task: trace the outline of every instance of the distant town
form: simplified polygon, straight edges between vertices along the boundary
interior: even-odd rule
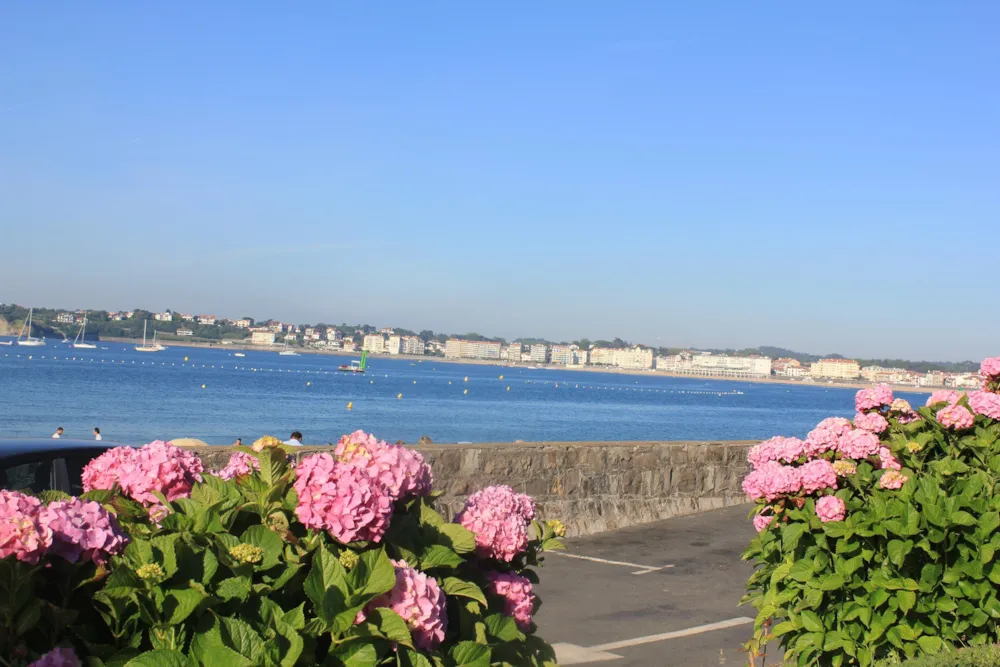
[[[155,329],[161,342],[237,345],[264,348],[293,348],[344,354],[366,352],[370,355],[442,357],[446,359],[573,368],[601,368],[711,378],[753,379],[779,378],[790,381],[851,383],[860,381],[917,387],[977,388],[981,381],[973,363],[915,362],[919,368],[908,367],[906,362],[891,366],[840,357],[820,358],[770,347],[749,351],[725,351],[650,347],[616,339],[612,341],[579,340],[569,344],[530,339],[509,342],[476,334],[448,335],[426,330],[417,332],[396,328],[377,328],[367,325],[294,324],[271,319],[260,321],[247,317],[237,319],[169,311],[73,311],[33,308],[33,321],[37,335],[67,339],[81,334],[84,339],[138,338],[146,327],[151,335]],[[29,311],[26,306],[0,303],[0,334],[17,335]],[[770,356],[764,352],[771,349],[789,356]]]

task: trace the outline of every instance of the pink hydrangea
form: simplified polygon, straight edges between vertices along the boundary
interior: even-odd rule
[[[879,384],[874,387],[863,389],[856,393],[855,402],[857,412],[866,412],[872,410],[877,410],[885,406],[889,406],[893,401],[893,394],[890,388],[884,384]]]
[[[1000,357],[985,358],[981,364],[980,373],[986,380],[995,380],[1000,379]]]
[[[128,447],[117,447],[108,450],[92,460],[83,468],[81,478],[84,491],[101,490],[112,490],[117,482],[121,487],[120,478],[121,471],[134,467],[137,454],[135,449]]]
[[[30,664],[29,667],[80,667],[81,664],[77,656],[72,648],[55,648]]]
[[[907,412],[903,412],[897,416],[897,422],[902,425],[913,423],[923,418],[916,412],[911,410]]]
[[[844,418],[832,417],[823,420],[809,433],[805,441],[804,447],[806,455],[811,458],[828,451],[837,451],[842,437],[851,432],[853,428],[850,421]]]
[[[98,564],[106,563],[111,556],[121,553],[129,540],[122,531],[115,516],[110,513],[100,503],[73,498],[69,500],[52,502],[40,511],[40,519],[51,529],[53,537],[51,552],[70,562],[92,561]]]
[[[840,444],[839,451],[848,458],[856,460],[862,460],[877,454],[881,445],[877,436],[870,432],[862,430],[854,430],[842,437]]]
[[[435,579],[409,566],[404,560],[392,561],[395,568],[396,583],[390,592],[371,601],[355,622],[362,620],[372,608],[387,607],[403,618],[410,630],[416,648],[433,651],[444,639],[447,626],[446,598]]]
[[[942,402],[950,404],[956,404],[962,395],[962,393],[954,390],[936,390],[928,398],[925,405],[929,407]]]
[[[518,627],[523,631],[529,631],[532,626],[532,615],[534,610],[535,598],[532,585],[528,579],[515,573],[503,573],[490,571],[487,575],[489,582],[487,589],[488,592],[504,599],[504,614],[513,617]]]
[[[901,470],[902,468],[901,464],[888,447],[882,446],[879,450],[878,455],[880,460],[879,463],[879,467],[883,469]]]
[[[817,459],[808,462],[799,468],[802,491],[808,494],[821,490],[830,488],[837,489],[837,475],[836,471],[831,463],[822,459]]]
[[[753,525],[756,531],[759,533],[766,529],[774,520],[774,515],[768,515],[756,514],[753,519]]]
[[[879,479],[879,486],[883,489],[898,490],[910,479],[899,471],[890,469],[885,471]]]
[[[1000,395],[991,392],[983,391],[976,391],[969,394],[969,404],[973,411],[977,414],[985,416],[995,420],[1000,420]]]
[[[209,473],[224,480],[230,480],[246,476],[252,474],[255,470],[259,470],[259,460],[251,454],[243,451],[235,451],[231,455],[225,467],[216,471]]]
[[[358,429],[352,434],[342,436],[335,447],[334,454],[338,460],[359,468],[384,488],[387,495],[394,500],[427,495],[431,492],[433,481],[431,469],[419,452],[401,445],[390,444]]]
[[[843,521],[846,515],[846,507],[843,500],[835,496],[828,496],[822,497],[816,501],[815,510],[817,515],[823,523],[833,521]]]
[[[0,490],[0,560],[12,555],[18,560],[33,564],[38,562],[52,544],[53,538],[52,531],[40,517],[43,507],[39,499],[14,491]]]
[[[910,404],[907,400],[899,398],[895,398],[890,405],[890,411],[900,413],[907,413],[912,412],[912,408]]]
[[[784,495],[789,495],[797,493],[802,489],[802,482],[801,469],[790,466],[785,466],[773,461],[762,464],[760,468],[749,473],[743,480],[742,487],[745,493],[753,500],[765,499],[770,502]]]
[[[936,418],[942,426],[956,430],[960,430],[970,428],[974,423],[974,416],[969,410],[959,405],[953,404],[939,410],[936,414]]]
[[[526,549],[528,542],[528,526],[534,515],[534,502],[528,495],[516,493],[510,486],[490,486],[470,495],[463,509],[456,517],[456,522],[475,533],[477,545],[477,553],[483,558],[494,558],[502,561],[509,562]]]
[[[293,485],[298,495],[298,503],[295,511],[300,521],[309,528],[328,531],[331,536],[345,544],[356,541],[368,541],[379,542],[387,529],[392,512],[392,500],[378,484],[373,483],[370,477],[357,467],[337,461],[328,452],[305,457],[296,468],[296,478]]]
[[[805,444],[801,439],[777,436],[753,446],[748,453],[747,459],[755,469],[760,467],[764,463],[771,461],[777,461],[787,463],[792,463],[796,461],[804,454]]]
[[[855,415],[854,424],[856,428],[874,433],[881,433],[887,430],[889,425],[887,420],[880,414],[876,412],[865,413],[860,412]]]

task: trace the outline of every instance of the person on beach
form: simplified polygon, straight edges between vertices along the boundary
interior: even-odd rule
[[[94,427],[93,431],[94,439],[98,441],[102,441],[102,436],[98,427]]]
[[[238,437],[233,445],[237,447],[242,446],[242,438],[240,438]]]
[[[54,439],[58,439],[61,438],[64,431],[63,427],[59,426],[56,430],[51,437]]]
[[[293,446],[302,446],[302,439],[303,437],[300,431],[294,431],[291,435],[290,439],[284,442],[283,444]]]

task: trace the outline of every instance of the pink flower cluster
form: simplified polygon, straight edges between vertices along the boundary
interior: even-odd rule
[[[774,520],[774,515],[770,515],[756,514],[753,519],[753,525],[757,532],[759,533],[766,529]]]
[[[52,531],[46,523],[42,521],[40,515],[43,505],[38,499],[15,491],[0,490],[0,559],[15,555],[17,560],[33,564],[38,562],[51,546],[53,539]]]
[[[293,485],[298,495],[298,503],[295,511],[300,521],[309,528],[328,531],[331,536],[345,544],[356,541],[380,541],[388,527],[392,512],[392,500],[379,485],[374,483],[360,468],[338,461],[329,454],[323,453],[305,457],[295,469],[296,477]]]
[[[378,440],[374,435],[358,430],[351,434],[342,436],[338,442],[334,451],[336,458],[342,462],[359,468],[374,481],[381,485],[387,494],[393,501],[418,496],[426,496],[431,492],[433,481],[432,471],[419,452],[404,446],[387,443],[383,440]]]
[[[928,398],[925,404],[928,407],[932,406],[939,403],[947,403],[950,405],[957,403],[964,393],[953,390],[938,390],[933,392]]]
[[[854,426],[859,429],[873,433],[881,433],[887,430],[889,426],[888,422],[882,415],[877,412],[859,412],[855,415],[854,422]]]
[[[839,445],[839,452],[846,457],[855,460],[862,460],[878,454],[880,443],[878,438],[875,434],[862,430],[855,430],[848,433],[841,438]]]
[[[789,466],[784,466],[774,461],[763,464],[745,477],[742,483],[743,490],[751,499],[756,500],[763,498],[770,502],[782,496],[798,493],[802,488],[802,479],[801,468]]]
[[[225,467],[209,473],[224,480],[230,480],[249,475],[259,469],[259,460],[249,453],[242,451],[236,451],[231,454],[230,458]]]
[[[121,553],[127,542],[115,518],[96,502],[87,502],[74,498],[45,505],[35,498],[14,491],[0,491],[0,558],[11,556],[28,563],[36,563],[47,554],[57,555],[70,562],[91,561],[100,564],[105,563],[111,555]]]
[[[532,585],[528,579],[515,573],[488,572],[487,576],[489,580],[488,592],[504,599],[504,614],[513,617],[518,627],[523,631],[528,631],[532,626],[532,616],[534,609],[535,598]]]
[[[757,470],[762,464],[772,461],[777,461],[787,463],[793,463],[803,456],[805,449],[805,444],[801,439],[777,436],[751,447],[748,453],[747,459]]]
[[[855,402],[857,412],[867,412],[873,410],[879,410],[884,407],[891,405],[893,401],[893,394],[890,388],[884,384],[880,384],[873,387],[860,390],[856,393]]]
[[[534,501],[528,495],[516,493],[510,486],[490,486],[470,495],[463,509],[456,517],[457,522],[474,533],[476,537],[477,552],[481,557],[510,562],[528,546],[528,527],[535,514]]]
[[[985,358],[981,364],[980,374],[983,378],[983,389],[995,391],[999,388],[1000,382],[1000,357]]]
[[[395,568],[396,582],[392,590],[384,595],[372,600],[358,616],[356,622],[363,620],[367,612],[374,608],[387,607],[403,618],[410,630],[416,647],[426,650],[433,650],[444,640],[447,624],[446,599],[435,579],[409,566],[404,560],[392,561]]]
[[[193,453],[163,441],[154,441],[136,450],[126,447],[113,448],[91,461],[82,471],[82,480],[85,491],[96,489],[112,489],[117,484],[127,496],[147,506],[160,505],[154,492],[160,492],[170,501],[189,496],[194,483],[201,481],[201,474],[204,470],[201,460]]]
[[[976,391],[969,394],[969,405],[975,413],[981,415],[1000,421],[1000,395],[986,391]]]
[[[891,452],[890,448],[882,446],[879,451],[879,467],[883,469],[900,470],[902,469],[902,465],[898,460]]]
[[[970,411],[961,405],[952,404],[936,412],[936,417],[938,421],[942,426],[956,430],[961,430],[969,428],[974,424],[974,416]]]
[[[80,667],[81,664],[77,656],[72,648],[55,648],[50,651],[35,661],[30,663],[29,667]]]
[[[846,507],[843,500],[834,496],[827,495],[821,498],[816,501],[815,509],[816,515],[820,518],[821,522],[840,521],[844,520],[846,513]]]
[[[807,456],[814,457],[827,451],[838,451],[841,439],[853,430],[851,422],[845,418],[835,417],[823,419],[808,435],[805,442],[805,452]]]
[[[798,469],[801,476],[801,490],[807,494],[811,494],[824,489],[837,489],[837,475],[836,471],[831,463],[823,459],[817,459],[808,462]]]
[[[909,479],[907,476],[896,470],[889,469],[885,471],[879,479],[879,486],[884,489],[897,490],[901,488]]]
[[[53,540],[50,552],[61,557],[70,562],[89,561],[99,564],[106,563],[111,556],[123,552],[129,538],[122,532],[115,516],[107,511],[100,503],[72,498],[73,499],[53,502],[41,510],[40,518],[52,530]]]

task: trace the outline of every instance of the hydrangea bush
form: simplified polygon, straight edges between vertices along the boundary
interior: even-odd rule
[[[751,518],[758,533],[743,556],[755,564],[745,599],[758,610],[754,636],[747,645],[753,663],[773,640],[783,648],[787,660],[800,665],[867,665],[930,654],[962,646],[997,643],[1000,626],[1000,474],[1000,357],[982,362],[982,389],[967,394],[951,390],[934,392],[916,411],[884,385],[857,392],[854,420],[826,418],[803,440],[777,437],[754,446],[747,457],[752,468],[742,487],[756,504]]]
[[[84,468],[82,498],[47,491],[40,499],[14,491],[0,491],[0,664],[12,667],[127,666],[132,667],[317,665],[351,667],[386,665],[418,667],[555,665],[554,652],[537,634],[532,617],[541,602],[533,590],[542,551],[561,547],[562,524],[536,522],[533,500],[506,487],[491,487],[473,495],[455,522],[448,522],[433,508],[432,472],[419,453],[359,431],[343,437],[330,452],[308,455],[293,467],[280,442],[262,438],[253,448],[236,449],[222,470],[206,470],[195,454],[159,440],[137,449],[113,448]]]

